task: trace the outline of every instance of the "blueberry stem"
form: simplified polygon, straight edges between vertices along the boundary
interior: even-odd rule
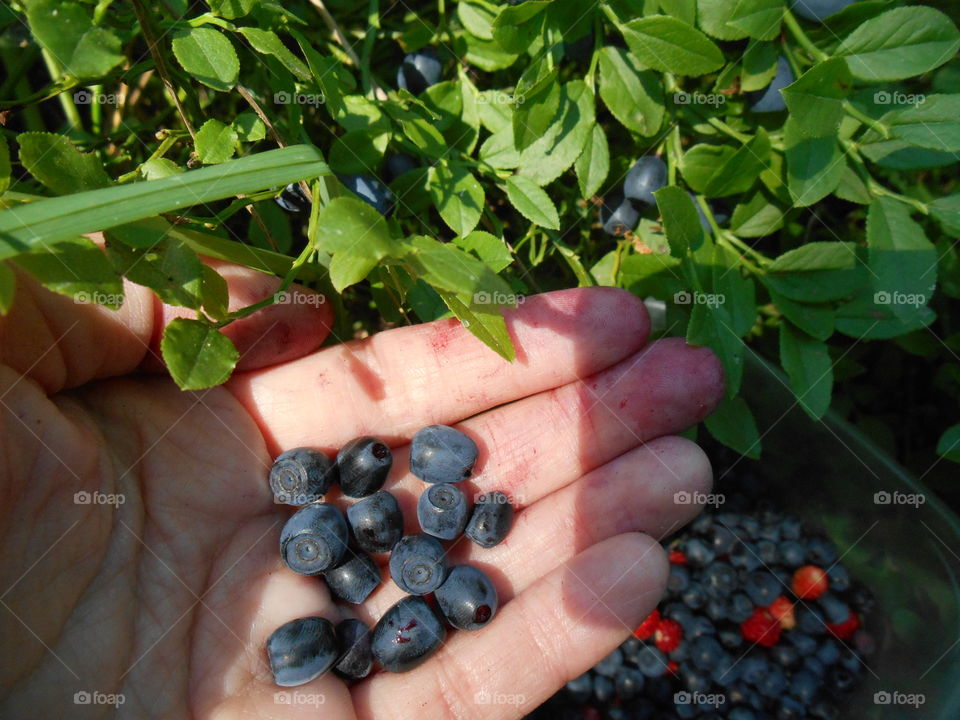
[[[789,31],[797,41],[799,45],[809,52],[818,62],[822,62],[828,59],[829,55],[817,47],[809,38],[800,25],[796,18],[790,10],[785,10],[783,17],[783,21]]]
[[[372,75],[370,69],[370,60],[377,34],[380,28],[379,11],[379,0],[370,0],[369,3],[367,17],[367,29],[361,50],[360,63],[361,77],[362,87],[365,95],[369,94],[372,88],[373,82]]]
[[[885,124],[868,116],[853,105],[850,101],[846,99],[842,101],[842,106],[845,112],[849,115],[880,134],[885,139],[890,139],[890,128]]]
[[[856,143],[851,140],[840,140],[848,158],[850,159],[859,175],[873,197],[889,197],[909,205],[925,215],[929,215],[929,205],[921,200],[900,194],[887,188],[874,180],[868,169],[860,156]]]

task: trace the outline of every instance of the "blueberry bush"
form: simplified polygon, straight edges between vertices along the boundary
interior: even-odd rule
[[[197,312],[168,325],[161,348],[174,380],[185,389],[205,388],[228,379],[238,354],[220,328],[279,299],[294,280],[316,288],[337,305],[335,339],[452,314],[506,361],[515,357],[501,312],[530,293],[574,285],[614,285],[647,300],[658,332],[712,347],[725,365],[728,398],[705,425],[718,440],[751,457],[760,452],[760,434],[740,390],[745,357],[755,352],[782,365],[799,404],[815,419],[828,410],[836,383],[864,372],[866,340],[936,365],[939,387],[954,404],[960,396],[960,329],[948,303],[960,296],[960,193],[956,163],[960,146],[960,36],[950,7],[872,0],[833,3],[780,0],[571,0],[394,2],[335,0],[162,0],[11,0],[0,9],[0,305],[5,312],[15,299],[14,265],[54,291],[116,308],[123,300],[121,278],[152,288],[165,301]],[[227,259],[283,277],[281,293],[228,313],[225,282],[199,256]],[[942,456],[960,461],[960,425],[937,428]],[[85,236],[103,231],[105,251]]]

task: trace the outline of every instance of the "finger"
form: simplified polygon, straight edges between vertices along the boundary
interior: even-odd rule
[[[501,609],[490,625],[478,632],[455,632],[431,660],[405,675],[380,674],[361,683],[354,692],[358,717],[422,718],[423,707],[432,707],[431,718],[488,719],[519,717],[534,709],[567,681],[585,671],[619,645],[631,631],[655,606],[665,587],[669,567],[662,547],[648,536],[631,533],[611,538],[582,552],[564,566],[558,567]],[[494,696],[512,698],[513,703],[489,703]]]
[[[655,439],[620,456],[519,512],[506,539],[494,548],[484,549],[464,538],[451,544],[448,554],[449,564],[471,564],[484,570],[492,579],[503,602],[524,591],[551,569],[567,562],[588,547],[622,533],[641,532],[660,538],[683,526],[701,511],[702,505],[675,501],[676,493],[685,492],[694,497],[705,495],[712,487],[712,469],[706,454],[693,442],[678,436],[666,436]],[[368,622],[378,617],[404,593],[391,581],[380,587],[360,612]],[[408,533],[419,532],[413,507],[413,518],[408,517]]]
[[[612,365],[640,348],[647,339],[649,322],[642,302],[627,292],[611,288],[581,288],[529,297],[518,309],[505,311],[507,326],[516,349],[517,360],[508,364],[453,319],[383,332],[361,342],[344,343],[277,368],[235,376],[228,385],[259,424],[271,450],[320,443],[324,449],[335,449],[359,434],[375,434],[397,445],[422,426],[437,423],[449,424],[514,399],[559,386]]]
[[[176,314],[147,288],[124,281],[122,306],[116,311],[94,304],[86,304],[48,290],[26,273],[14,267],[17,276],[14,302],[8,314],[0,318],[0,361],[37,382],[49,394],[97,379],[125,374],[137,368],[147,358],[159,368],[158,342],[165,322]],[[240,368],[250,368],[291,359],[313,350],[321,344],[330,329],[332,311],[328,305],[313,301],[314,292],[295,285],[295,302],[255,314],[228,326],[225,334],[233,337],[241,354]],[[224,263],[215,263],[228,280],[231,309],[240,306],[251,298],[260,299],[275,291],[280,280],[256,271]]]

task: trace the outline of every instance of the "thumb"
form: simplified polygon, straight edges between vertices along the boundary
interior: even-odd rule
[[[139,368],[162,370],[159,348],[164,326],[177,316],[193,316],[192,311],[163,304],[151,290],[124,280],[124,302],[117,312],[98,305],[79,303],[68,297],[49,291],[23,271],[10,264],[17,276],[15,299],[7,315],[0,318],[0,362],[38,383],[49,394],[84,384],[92,380],[126,374]],[[226,327],[222,332],[233,340],[240,354],[238,369],[248,370],[276,364],[300,357],[317,348],[329,333],[333,317],[332,307],[307,288],[293,284],[286,295],[292,302],[265,308]],[[215,260],[203,259],[226,279],[231,311],[272,295],[280,285],[280,279],[251,269]],[[92,238],[102,245],[102,237],[97,233]]]

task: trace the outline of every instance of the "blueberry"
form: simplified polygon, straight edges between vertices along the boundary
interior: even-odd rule
[[[433,50],[428,47],[419,51],[405,55],[397,72],[397,84],[398,88],[407,90],[416,95],[420,94],[427,88],[439,82],[442,71],[442,64]]]
[[[734,627],[727,627],[722,629],[718,632],[717,636],[722,646],[727,649],[736,649],[742,646],[744,639],[742,634],[738,628]]]
[[[752,709],[744,707],[738,707],[732,709],[727,715],[727,720],[757,720],[757,716]]]
[[[668,176],[667,167],[661,158],[654,156],[644,156],[637,160],[628,172],[624,182],[624,194],[626,198],[655,206],[656,202],[653,193],[666,185]]]
[[[779,560],[777,543],[769,539],[761,539],[756,543],[758,556],[761,563],[768,566],[775,564]]]
[[[395,583],[403,590],[413,595],[424,595],[435,591],[445,580],[449,571],[444,549],[438,540],[428,535],[419,534],[404,536],[394,547],[389,560],[390,574]]]
[[[716,622],[726,619],[729,611],[729,604],[725,599],[713,597],[709,599],[705,608],[705,612],[710,619]]]
[[[803,658],[803,667],[805,670],[818,677],[823,677],[826,673],[827,669],[826,666],[820,658],[815,655],[811,655]]]
[[[290,621],[276,629],[267,640],[267,651],[269,664],[275,683],[280,686],[287,687],[302,685],[316,678],[327,671],[336,662],[338,655],[337,639],[334,627],[329,620],[319,617],[306,617]]]
[[[776,720],[803,720],[806,716],[805,709],[803,703],[791,697],[787,696],[780,699],[780,703],[776,713]]]
[[[791,678],[789,690],[791,694],[805,705],[810,705],[820,690],[821,682],[815,675],[805,670],[801,670],[793,674]]]
[[[351,532],[358,546],[367,552],[378,553],[390,551],[403,535],[403,516],[398,503],[393,495],[385,491],[380,491],[347,508],[347,517]]]
[[[289,183],[281,193],[274,198],[276,203],[285,211],[289,213],[302,213],[310,207],[311,200],[304,192],[299,183]]]
[[[373,631],[371,646],[373,657],[386,671],[398,673],[412,670],[426,660],[441,646],[446,637],[446,629],[424,598],[417,596],[406,596],[388,609],[377,623]]]
[[[816,652],[817,646],[817,640],[809,635],[798,630],[794,630],[785,635],[801,655],[808,656]]]
[[[482,495],[478,498],[465,530],[465,535],[476,544],[487,549],[499,544],[506,536],[512,523],[513,515],[513,508],[505,494],[499,491],[493,491]]]
[[[854,2],[856,0],[793,0],[792,11],[796,14],[808,20],[822,22],[825,18],[838,12]]]
[[[710,540],[713,551],[719,556],[726,555],[730,553],[737,544],[737,539],[733,532],[722,526],[714,526],[710,533]]]
[[[324,572],[324,577],[331,592],[337,597],[348,602],[356,604],[362,603],[380,583],[381,579],[379,568],[372,558],[364,552],[351,551],[347,555],[347,559],[335,567]]]
[[[639,213],[632,201],[617,194],[613,194],[606,197],[599,209],[599,218],[605,233],[615,237],[620,237],[633,230],[639,221]]]
[[[741,661],[741,678],[746,682],[756,687],[767,674],[772,666],[767,661],[760,657],[751,655],[745,658]]]
[[[768,606],[780,595],[783,589],[776,577],[766,570],[758,570],[753,572],[748,577],[744,589],[747,594],[754,603],[759,606]]]
[[[716,554],[706,543],[696,537],[687,541],[683,549],[687,559],[692,565],[697,566],[707,565],[714,560]]]
[[[642,692],[644,684],[644,675],[637,669],[629,667],[621,667],[614,678],[616,693],[620,698],[628,700],[638,695]]]
[[[396,153],[387,156],[385,160],[385,168],[389,179],[394,179],[420,166],[415,157],[405,153]]]
[[[591,674],[589,671],[572,679],[566,683],[565,687],[572,697],[578,703],[586,702],[591,697],[593,690],[593,686]]]
[[[371,634],[369,629],[362,621],[350,618],[339,623],[336,627],[336,633],[339,651],[339,658],[334,667],[334,671],[337,675],[349,679],[360,679],[367,676],[372,669]]]
[[[796,626],[800,631],[810,634],[820,635],[826,631],[824,616],[818,608],[808,605],[799,607],[795,610]]]
[[[731,598],[728,613],[728,619],[734,622],[739,623],[743,622],[749,618],[752,614],[755,606],[748,596],[742,593],[736,593]]]
[[[767,524],[762,526],[758,536],[762,539],[777,543],[781,540],[779,519],[774,523]]]
[[[670,567],[670,572],[667,585],[667,589],[672,592],[681,592],[688,586],[690,578],[690,574],[688,569],[682,565],[672,564]]]
[[[636,665],[645,677],[655,678],[661,676],[667,671],[668,661],[666,655],[657,648],[648,645],[643,647],[638,654]]]
[[[697,616],[689,623],[689,630],[685,632],[688,639],[694,639],[702,636],[715,634],[716,630],[712,622],[707,617]]]
[[[440,483],[429,486],[420,496],[417,507],[418,521],[423,531],[440,539],[451,540],[462,534],[467,522],[469,509],[467,498],[464,493],[458,486],[448,483]]]
[[[808,714],[813,718],[820,720],[836,720],[839,716],[838,708],[827,699],[820,699],[807,709]]]
[[[707,535],[714,526],[714,516],[710,513],[702,513],[693,520],[689,526],[691,533],[697,535]]]
[[[440,425],[432,425],[419,430],[412,438],[410,454],[410,469],[412,473],[427,483],[457,483],[469,477],[477,458],[478,450],[476,444],[465,434],[451,427]]]
[[[305,575],[316,575],[339,564],[346,552],[348,540],[348,528],[343,516],[335,507],[327,503],[316,502],[303,507],[288,519],[281,532],[280,543],[281,556],[288,567],[298,573]]]
[[[355,498],[369,496],[382,488],[392,464],[392,454],[389,447],[377,438],[367,436],[352,440],[340,450],[337,456],[340,488],[344,495]]]
[[[787,686],[787,679],[785,674],[779,666],[775,665],[770,665],[768,670],[764,677],[757,685],[758,690],[764,695],[770,698],[775,698],[782,694]]]
[[[870,614],[876,605],[876,601],[871,590],[861,583],[852,583],[849,599],[854,608],[859,612],[863,614]]]
[[[756,543],[749,541],[739,543],[730,555],[729,561],[734,567],[743,568],[747,570],[754,570],[762,566],[759,556]]]
[[[378,179],[368,176],[353,174],[337,175],[342,185],[362,200],[370,205],[382,215],[388,214],[395,200],[393,193],[382,183]]]
[[[797,517],[793,515],[786,515],[781,521],[781,537],[785,540],[790,540],[795,541],[800,539],[803,529],[801,520]]]
[[[851,579],[847,570],[841,565],[835,564],[827,570],[830,589],[837,592],[844,592],[850,588],[851,584]]]
[[[681,598],[684,604],[691,608],[696,609],[703,607],[707,600],[707,594],[701,583],[692,582],[682,594]]]
[[[831,542],[825,538],[819,537],[812,537],[807,542],[807,554],[810,562],[821,567],[828,567],[837,561],[838,557],[835,548]]]
[[[735,570],[728,564],[720,561],[709,564],[703,574],[703,582],[708,594],[715,597],[720,597],[729,596],[735,588],[737,579]]]
[[[612,700],[614,693],[614,687],[613,682],[610,678],[600,675],[594,674],[592,679],[593,685],[593,694],[595,699],[599,702],[604,704]]]
[[[277,502],[292,505],[304,505],[322,499],[337,478],[337,469],[335,464],[322,452],[309,448],[294,448],[280,454],[273,463],[269,475],[269,482]]]
[[[796,647],[783,644],[778,644],[771,648],[769,652],[772,659],[783,667],[791,668],[797,665],[800,661],[800,654]]]
[[[827,592],[816,601],[823,612],[827,622],[831,624],[838,624],[847,620],[851,612],[849,606],[841,600],[832,592]]]
[[[739,662],[725,652],[714,664],[710,672],[711,676],[716,683],[723,685],[734,681],[739,678],[741,671]]]
[[[690,647],[691,659],[694,665],[702,669],[709,670],[715,664],[726,654],[716,639],[711,635],[704,635],[694,639]]]
[[[835,664],[839,661],[841,654],[839,645],[831,639],[827,639],[820,645],[815,656],[827,666]]]
[[[676,621],[682,626],[685,632],[688,632],[691,625],[695,618],[694,613],[687,607],[681,603],[672,602],[665,606],[661,613],[662,616]]]
[[[636,662],[637,655],[643,643],[638,639],[631,635],[621,644],[620,648],[626,661],[635,664]]]
[[[794,82],[795,78],[792,70],[786,58],[781,55],[778,59],[775,74],[770,84],[764,89],[748,93],[751,103],[750,109],[756,113],[771,113],[780,112],[786,109],[786,104],[780,90]]]
[[[466,565],[452,567],[446,579],[435,591],[436,600],[442,614],[453,627],[463,630],[476,630],[482,628],[492,620],[498,608],[498,595],[488,575],[476,567]]]
[[[684,688],[691,693],[706,693],[710,688],[712,683],[709,677],[705,674],[695,669],[688,664],[684,664],[680,670],[680,675]]]
[[[857,654],[853,652],[843,652],[841,658],[840,665],[852,673],[856,675],[862,674],[864,667],[863,662]]]
[[[593,671],[602,675],[613,678],[620,671],[623,666],[624,657],[619,647],[614,649],[612,652],[601,660],[593,667]]]
[[[778,548],[779,561],[790,568],[796,568],[805,564],[806,558],[806,550],[802,543],[788,539],[787,541],[781,542]]]

